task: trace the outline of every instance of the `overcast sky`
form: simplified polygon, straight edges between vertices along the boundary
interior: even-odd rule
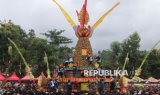
[[[117,2],[120,1],[121,3],[99,26],[94,32],[91,39],[90,39],[93,49],[94,52],[97,52],[99,50],[109,49],[110,48],[110,44],[114,41],[122,41],[134,32],[137,31],[139,34],[141,38],[141,49],[150,49],[159,39],[160,41],[160,0],[88,0],[88,4],[87,9],[89,13],[90,17],[90,21],[89,23],[91,26],[110,8]],[[7,20],[11,19],[14,23],[19,25],[28,32],[29,29],[34,29],[38,35],[52,29],[67,30],[62,34],[75,41],[69,46],[75,46],[77,41],[77,39],[72,28],[71,27],[65,19],[62,14],[58,8],[52,1],[53,0],[0,0],[0,20]],[[75,9],[79,11],[82,7],[84,0],[57,0],[57,1],[69,14],[74,21],[78,24],[78,22]]]

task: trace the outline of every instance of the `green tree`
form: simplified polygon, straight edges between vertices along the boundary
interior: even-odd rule
[[[144,66],[143,65],[142,73],[142,77],[147,78],[150,76],[157,78],[160,78],[160,73],[159,75],[160,69],[160,55],[157,54],[157,50],[156,49],[152,51],[147,60]]]
[[[29,38],[35,38],[36,37],[35,32],[33,29],[30,29],[28,35]]]
[[[133,68],[137,68],[141,62],[139,50],[140,46],[140,40],[141,40],[137,32],[133,33],[133,34],[128,37],[130,38],[125,39],[122,43],[122,54],[120,62],[121,60],[121,62],[119,63],[124,64],[124,60],[127,53],[129,53],[129,63],[126,67],[128,71],[133,70]]]
[[[35,31],[32,29],[30,29],[28,34],[26,34],[24,30],[18,25],[16,25],[10,21],[8,22],[4,22],[0,23],[0,55],[0,65],[2,72],[6,71],[5,67],[9,67],[9,71],[12,72],[14,71],[19,72],[20,66],[21,68],[21,72],[23,72],[22,76],[24,73],[25,75],[25,67],[22,63],[22,65],[19,64],[23,62],[15,49],[12,50],[12,59],[9,53],[8,55],[8,47],[11,45],[9,41],[8,42],[8,38],[12,39],[17,45],[25,58],[30,65],[31,68],[33,72],[37,72],[37,77],[39,73],[40,74],[41,71],[45,72],[46,71],[46,67],[43,61],[44,53],[45,52],[47,53],[48,57],[48,61],[50,65],[50,69],[53,70],[55,64],[62,64],[66,59],[65,53],[67,56],[67,53],[71,50],[68,46],[67,48],[67,44],[72,42],[71,39],[68,38],[64,36],[62,36],[62,32],[64,32],[64,30],[57,31],[56,29],[52,31],[49,31],[43,34],[46,36],[44,38],[40,38],[36,36]],[[33,68],[38,65],[38,69]]]
[[[46,33],[43,34],[50,40],[47,40],[51,43],[49,44],[55,45],[59,47],[61,46],[59,45],[62,45],[67,44],[72,42],[71,39],[68,38],[64,36],[62,36],[62,32],[63,34],[64,30],[57,31],[56,28],[55,30],[51,30]]]
[[[119,63],[119,59],[121,55],[122,51],[121,43],[117,41],[116,41],[112,43],[111,44],[111,48],[112,54],[111,54],[113,62],[112,60],[112,63],[117,64]]]
[[[2,71],[6,71],[6,68],[9,67],[10,67],[9,69],[13,70],[17,70],[14,68],[18,68],[18,65],[20,61],[20,57],[18,56],[17,52],[13,51],[13,55],[11,60],[11,58],[8,54],[7,52],[8,50],[8,46],[9,48],[10,44],[7,38],[9,37],[10,38],[15,42],[19,44],[16,45],[21,46],[23,46],[23,41],[25,41],[27,36],[25,32],[20,26],[16,25],[10,21],[6,22],[4,22],[0,23],[0,63],[1,69]]]

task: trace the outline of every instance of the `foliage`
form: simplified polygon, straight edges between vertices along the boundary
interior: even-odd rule
[[[26,38],[27,36],[23,29],[20,28],[20,26],[14,24],[10,21],[8,22],[6,22],[0,23],[0,55],[1,53],[0,58],[0,64],[1,64],[0,66],[2,71],[6,71],[5,70],[8,66],[8,70],[11,71],[16,70],[14,69],[18,68],[18,66],[20,58],[17,52],[15,51],[12,52],[12,60],[11,57],[7,52],[8,50],[9,45],[10,46],[9,42],[7,38],[9,37],[10,38],[16,43],[17,43],[17,47],[18,46],[22,45],[21,46],[24,44],[22,43]],[[20,49],[23,50],[23,48]],[[12,64],[13,62],[14,64],[14,65]]]
[[[7,38],[9,38],[13,40],[13,42],[15,42],[20,51],[23,55],[26,60],[30,66],[35,76],[38,76],[42,71],[45,72],[47,68],[43,60],[44,56],[44,52],[46,52],[48,56],[48,62],[50,67],[49,68],[53,71],[55,64],[63,64],[64,60],[66,60],[65,53],[67,56],[67,54],[70,50],[70,48],[65,45],[72,42],[71,39],[61,35],[64,30],[61,30],[59,31],[55,29],[56,30],[51,30],[45,33],[44,34],[44,38],[42,38],[36,37],[35,31],[32,29],[30,29],[28,35],[20,26],[16,25],[10,21],[8,22],[2,22],[0,25],[0,65],[2,72],[7,72],[7,69],[9,69],[8,72],[11,73],[14,71],[18,72],[19,76],[21,73],[22,75],[25,74],[25,68],[24,64],[19,64],[23,62],[15,48],[10,49],[12,48],[9,46],[12,46],[10,42],[9,42]],[[11,53],[12,51],[12,55]]]
[[[133,76],[135,71],[140,65],[148,51],[144,50],[144,51],[139,49],[140,47],[140,40],[141,40],[137,32],[135,32],[122,42],[121,43],[117,41],[113,42],[112,42],[111,46],[111,50],[104,50],[101,52],[99,52],[101,57],[102,57],[102,66],[107,68],[116,70],[117,67],[118,69],[118,66],[121,70],[125,60],[125,58],[128,52],[129,56],[129,62],[126,66],[127,71],[128,69],[129,77],[132,78]],[[152,51],[145,63],[143,67],[142,68],[142,73],[140,77],[145,78],[149,78],[147,77],[152,76],[156,78],[160,78],[160,75],[158,73],[160,70],[160,58],[159,49]]]
[[[19,25],[16,25],[10,21],[8,22],[1,22],[0,25],[0,70],[3,72],[7,72],[11,73],[15,70],[19,75],[23,76],[25,73],[25,66],[17,51],[16,51],[14,47],[11,48],[12,44],[9,42],[7,38],[9,38],[13,40],[16,44],[20,51],[23,55],[30,67],[35,77],[39,76],[41,72],[46,72],[47,68],[46,64],[44,64],[44,52],[46,52],[48,59],[49,68],[52,72],[54,69],[55,65],[59,64],[63,64],[66,60],[67,55],[74,49],[67,46],[70,43],[72,43],[72,40],[64,36],[61,34],[65,31],[63,30],[55,30],[57,29],[46,31],[48,32],[44,32],[41,38],[36,35],[34,30],[32,29],[31,28],[27,34]],[[117,41],[114,41],[111,45],[111,50],[107,49],[102,51],[99,51],[99,55],[102,59],[102,63],[101,64],[103,68],[108,69],[112,69],[116,70],[117,68],[122,69],[127,53],[128,53],[129,62],[126,66],[126,68],[129,72],[129,75],[131,79],[134,75],[134,71],[139,67],[141,63],[148,51],[146,50],[140,50],[140,43],[141,39],[138,34],[137,32],[136,32],[132,34],[127,38],[121,42]],[[145,78],[149,78],[147,77],[152,76],[156,78],[160,78],[160,49],[155,49],[150,54],[142,68],[142,72],[140,77]]]

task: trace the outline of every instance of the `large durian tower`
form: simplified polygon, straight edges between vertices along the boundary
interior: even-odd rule
[[[76,64],[80,67],[95,66],[95,60],[91,63],[90,64],[86,58],[89,56],[93,57],[94,58],[92,51],[92,49],[89,39],[92,35],[93,32],[97,27],[104,19],[113,9],[119,5],[119,2],[115,4],[112,8],[103,15],[102,16],[91,28],[88,24],[89,20],[90,20],[89,15],[87,11],[87,0],[85,0],[85,3],[84,3],[82,8],[80,12],[76,11],[78,17],[78,21],[81,23],[78,25],[77,26],[68,14],[56,1],[57,0],[53,0],[53,1],[59,8],[65,17],[66,19],[70,24],[74,30],[76,35],[78,39],[78,40],[77,44],[75,48],[75,52],[73,57],[74,59],[74,63],[78,63]]]
[[[94,66],[95,62],[95,60],[90,64],[87,59],[88,56],[91,55],[89,56],[93,57],[92,48],[88,37],[81,37],[83,38],[79,38],[75,49],[74,58],[74,62],[78,64],[78,66],[86,67],[87,66]],[[82,54],[85,53],[86,52],[86,54]]]

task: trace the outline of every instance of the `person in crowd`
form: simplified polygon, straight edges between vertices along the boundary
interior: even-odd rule
[[[66,84],[67,92],[70,93],[71,93],[73,88],[72,87],[72,83],[69,79],[68,82]]]
[[[58,74],[61,78],[65,76],[64,75],[65,70],[63,66],[59,66],[58,73]]]
[[[67,67],[69,63],[68,60],[66,60],[63,65],[66,67]]]
[[[68,57],[68,63],[73,63],[73,57],[69,56],[71,57]]]
[[[102,94],[104,90],[104,86],[105,84],[103,79],[100,79],[98,82],[98,90],[100,94]]]
[[[74,83],[73,81],[73,89],[74,91],[78,91],[79,89],[79,84],[76,80]]]
[[[50,90],[49,88],[44,88],[44,90],[38,90],[37,87],[36,83],[29,83],[25,82],[21,83],[11,82],[14,84],[12,84],[8,82],[5,84],[9,84],[9,86],[3,85],[0,86],[0,95],[160,95],[160,91],[159,86],[155,85],[150,85],[142,87],[136,87],[133,85],[128,86],[128,88],[127,93],[123,94],[117,93],[116,90],[118,89],[114,88],[111,92],[111,90],[104,89],[104,80],[98,80],[98,85],[97,83],[98,89],[98,93],[97,90],[93,90],[93,92],[92,93],[88,92],[83,92],[79,90],[79,86],[78,89],[78,91],[73,91],[74,87],[74,83],[73,83],[69,80],[66,84],[66,88],[60,89],[58,91],[54,90]],[[55,85],[59,84],[57,80],[50,80],[49,82],[51,86],[56,88],[57,86]],[[60,85],[62,86],[64,86],[64,85]],[[72,87],[73,85],[73,89]],[[57,81],[57,84],[56,83]],[[66,89],[68,90],[65,90]]]
[[[52,78],[48,84],[50,92],[51,91],[57,91],[58,87],[58,83],[54,80]]]
[[[96,57],[96,61],[99,65],[101,63],[101,59],[100,56],[98,56]]]
[[[76,77],[77,71],[77,66],[74,66],[72,67],[73,77]]]
[[[114,80],[110,83],[110,89],[111,91],[115,91],[116,84]]]
[[[93,60],[93,58],[90,53],[89,53],[87,57],[88,62],[91,64],[92,64]]]

